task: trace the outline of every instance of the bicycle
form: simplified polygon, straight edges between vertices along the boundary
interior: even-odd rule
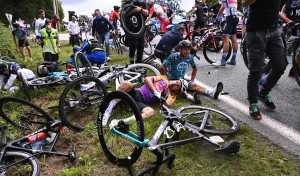
[[[117,50],[117,51],[119,55],[122,54],[123,56],[123,51],[121,45],[120,46],[120,41],[117,39],[116,34],[112,33],[113,42],[112,40],[110,48],[111,47],[113,49]]]
[[[300,86],[300,35],[299,28],[297,32],[298,34],[298,38],[294,39],[293,45],[294,43],[293,49],[292,62],[293,66],[294,76],[299,86]],[[297,24],[298,29],[300,26],[300,24]]]
[[[97,121],[97,126],[99,138],[102,148],[108,159],[114,164],[128,168],[130,175],[135,175],[132,169],[132,165],[139,159],[143,148],[148,148],[158,159],[138,175],[143,175],[153,170],[154,175],[156,174],[160,166],[165,162],[167,162],[169,168],[173,168],[173,162],[175,158],[175,154],[170,154],[168,149],[174,147],[203,139],[209,143],[217,147],[214,152],[218,153],[233,154],[238,152],[240,147],[238,142],[231,140],[227,145],[221,145],[217,142],[223,142],[222,138],[218,136],[212,136],[208,137],[208,135],[227,135],[235,133],[239,130],[239,123],[232,117],[219,110],[207,107],[195,105],[189,105],[180,107],[175,110],[170,109],[163,104],[166,98],[162,98],[162,109],[160,112],[164,119],[151,139],[145,139],[144,127],[144,123],[139,110],[134,100],[127,93],[116,91],[107,95],[100,106]],[[105,121],[103,118],[105,112],[111,101],[119,98],[121,101],[113,109],[109,118]],[[191,132],[196,136],[183,139],[177,140],[182,130]],[[165,143],[158,143],[164,135],[166,136]],[[169,143],[169,139],[175,140]]]
[[[157,28],[156,25],[152,24],[148,25],[146,25],[146,27],[144,39],[144,49],[145,47],[144,52],[145,54],[150,55],[153,53],[152,48],[153,46],[155,49],[155,45],[151,45],[151,42],[155,37],[159,33]],[[145,50],[148,48],[149,48],[149,51]]]
[[[0,127],[0,131],[2,132],[0,162],[0,175],[29,175],[36,176],[40,174],[40,165],[36,158],[37,156],[44,155],[52,155],[68,157],[71,162],[74,162],[76,158],[76,151],[75,144],[69,153],[62,153],[54,151],[54,148],[58,139],[62,132],[63,128],[62,123],[50,117],[44,110],[32,103],[19,98],[10,97],[0,98],[0,116],[9,123],[21,129],[31,132],[31,134],[21,138],[7,142],[5,131],[7,127]],[[46,147],[47,139],[49,143]]]
[[[0,60],[5,61],[12,61],[16,59],[16,57],[12,52],[10,49],[10,45],[9,44],[4,42],[3,44],[4,48],[0,48]]]

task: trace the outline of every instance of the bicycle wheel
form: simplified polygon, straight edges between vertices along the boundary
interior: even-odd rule
[[[57,84],[63,80],[63,77],[59,76],[58,77],[56,76],[46,76],[48,77],[37,78],[27,82],[28,86],[41,86],[52,85]]]
[[[0,114],[3,119],[9,123],[20,128],[26,129],[27,130],[36,131],[46,126],[51,124],[54,120],[43,110],[39,107],[32,103],[23,99],[12,97],[4,97],[6,98],[1,98],[0,105]]]
[[[139,147],[135,144],[128,140],[112,132],[111,128],[114,127],[118,130],[128,135],[128,131],[130,131],[136,135],[131,136],[139,141],[144,141],[144,126],[141,114],[134,100],[125,92],[116,91],[109,94],[103,101],[100,107],[97,122],[97,126],[99,138],[102,148],[104,152],[110,161],[115,164],[122,166],[129,166],[136,162],[140,155],[142,151],[143,147]],[[107,120],[107,122],[105,125],[104,115],[106,110],[110,104],[110,102],[115,99],[121,99],[121,102],[117,103],[113,108]],[[130,117],[134,119],[127,122]],[[126,133],[125,128],[129,129]]]
[[[11,59],[16,59],[15,55],[8,49],[7,51],[8,55]]]
[[[28,175],[32,176],[36,176],[40,175],[40,165],[36,158],[29,154],[24,152],[10,151],[8,151],[6,152],[0,167],[0,175],[13,176],[17,175],[20,176],[28,176]]]
[[[223,44],[222,37],[220,36],[214,36],[214,38],[210,37],[204,42],[203,47],[203,54],[206,61],[210,63],[210,64],[218,62],[222,57],[223,53]],[[230,41],[229,45],[229,49],[228,54],[226,58],[227,61],[230,58],[231,54],[232,46]]]
[[[201,132],[209,134],[222,135],[226,135],[236,133],[239,129],[239,124],[237,120],[223,112],[212,108],[194,105],[189,105],[187,106],[183,106],[178,108],[177,111],[184,114],[183,119],[184,117],[185,121],[189,123],[198,127],[200,127],[201,124],[204,116],[208,115],[209,118],[205,128],[203,131],[199,131]]]
[[[0,61],[9,62],[13,61],[14,59],[8,56],[2,56],[1,58],[0,56]]]
[[[145,38],[145,39],[144,43],[145,41],[144,45],[144,53],[148,55],[151,55],[152,53],[152,46],[150,42],[150,41]]]
[[[131,3],[123,6],[121,11],[120,16],[121,25],[125,32],[127,34],[134,38],[138,38],[144,33],[145,29],[145,20],[143,14],[139,12],[130,14],[129,12],[135,8],[135,7],[136,6]]]
[[[294,76],[299,86],[300,86],[300,54],[299,49],[295,52],[293,52],[293,64]]]
[[[77,75],[78,77],[83,76],[93,76],[93,69],[91,65],[91,64],[86,56],[81,52],[77,52],[75,55],[75,64]]]
[[[131,80],[130,82],[132,82],[134,86],[135,85],[140,83],[144,84],[144,79],[149,76],[160,76],[160,73],[155,67],[151,66],[152,65],[138,63],[138,64],[129,65],[128,68],[125,69],[125,71],[136,72],[134,73],[139,73],[142,75],[138,78],[133,80],[130,79],[132,79],[132,75],[128,74],[123,74],[124,81],[125,80]]]
[[[96,78],[88,76],[84,76],[77,79],[69,83],[64,90],[60,97],[59,106],[59,115],[64,125],[73,130],[78,132],[84,130],[86,126],[89,122],[93,122],[93,121],[97,116],[97,110],[99,105],[107,94],[106,88],[100,80]]]

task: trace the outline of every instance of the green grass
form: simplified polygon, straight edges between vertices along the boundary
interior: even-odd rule
[[[221,136],[227,141],[233,139],[239,142],[241,145],[240,151],[235,155],[222,155],[214,153],[214,147],[204,141],[200,141],[170,149],[170,152],[176,154],[173,170],[169,170],[164,163],[159,170],[158,175],[182,175],[186,176],[195,175],[268,175],[300,175],[299,163],[295,162],[295,157],[287,154],[256,132],[241,124],[241,129],[237,134],[226,136]],[[114,165],[108,160],[103,151],[100,144],[95,124],[91,121],[85,131],[78,133],[73,132],[65,127],[63,132],[57,144],[56,151],[68,152],[71,148],[73,144],[76,144],[77,152],[77,160],[74,165],[70,163],[65,159],[58,160],[63,157],[46,157],[46,159],[40,158],[42,165],[42,175],[48,174],[49,175],[128,175],[127,169]],[[47,107],[58,105],[59,98],[65,86],[58,86],[54,89],[48,88],[30,92],[33,102],[41,107],[54,118],[59,119],[57,109],[47,109]],[[159,114],[160,106],[154,104],[155,114],[153,117],[144,120],[146,138],[150,139],[164,118]],[[136,172],[141,171],[155,161],[156,157],[148,150],[144,149],[140,158],[133,167]],[[36,67],[42,60],[42,51],[40,47],[31,44],[33,53],[34,62],[25,62],[19,59],[22,64],[36,72]],[[59,62],[65,62],[72,53],[72,48],[67,41],[61,43],[61,52]],[[128,60],[128,55],[119,56],[112,50],[111,60],[108,65],[117,64],[124,65]],[[10,31],[5,28],[0,24],[0,36],[1,42],[9,42],[14,47]],[[10,140],[25,134],[17,129],[9,125],[8,134]],[[192,103],[178,96],[173,108],[175,108]],[[18,91],[13,96],[25,98],[23,91]],[[182,138],[192,136],[189,132],[183,132],[180,137]],[[209,102],[202,100],[203,106],[212,106]],[[2,120],[0,120],[0,125],[8,125]],[[14,50],[14,54],[18,54],[18,50]],[[121,147],[125,142],[119,144]]]

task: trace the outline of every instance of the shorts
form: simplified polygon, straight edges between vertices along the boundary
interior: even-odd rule
[[[191,91],[190,86],[191,88],[191,85],[195,83],[194,81],[183,79],[183,83],[184,85],[187,89],[187,91]],[[170,80],[170,82],[175,81],[177,80]]]
[[[19,47],[22,47],[24,42],[24,40],[19,40]],[[25,46],[30,46],[29,41],[28,43],[28,39],[27,41],[26,39]]]
[[[45,52],[45,56],[44,60],[46,61],[57,62],[59,58],[59,57],[58,53],[54,54],[53,54],[50,52]]]
[[[225,24],[223,28],[223,34],[221,35],[230,36],[236,36],[237,30],[237,25],[239,21],[239,17],[237,16],[227,16],[226,19]]]
[[[158,18],[161,22],[160,29],[161,32],[166,32],[166,28],[170,23],[169,19],[167,18],[164,19],[160,17]]]
[[[143,96],[140,91],[139,89],[132,88],[128,93],[135,101],[138,106],[138,107],[141,112],[144,108],[149,107],[144,103],[144,99]]]

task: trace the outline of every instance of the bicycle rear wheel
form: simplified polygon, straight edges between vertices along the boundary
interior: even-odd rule
[[[47,77],[37,78],[27,82],[28,86],[41,86],[52,85],[57,84],[63,80],[63,77],[59,76],[60,77],[54,76],[49,76]]]
[[[144,127],[142,118],[139,110],[134,100],[128,94],[124,92],[117,91],[111,93],[105,98],[100,107],[97,122],[97,126],[99,138],[103,151],[111,162],[120,166],[129,166],[136,162],[140,155],[142,151],[143,147],[138,147],[129,140],[122,137],[112,132],[111,128],[113,127],[124,134],[129,135],[139,141],[144,141]],[[111,101],[116,99],[121,99],[121,102],[117,103],[113,108],[111,112],[105,122],[104,115]],[[133,120],[126,122],[131,116]],[[137,135],[130,135],[132,133]],[[123,123],[119,121],[125,122]]]
[[[93,121],[97,116],[97,110],[99,105],[107,94],[106,88],[100,80],[96,78],[88,76],[84,76],[77,79],[69,83],[64,90],[60,97],[59,106],[59,115],[64,125],[73,130],[78,132],[84,130],[86,126],[89,122],[93,122]]]
[[[178,112],[186,114],[183,117],[185,120],[187,122],[198,127],[200,127],[202,123],[203,117],[207,114],[209,118],[203,131],[199,131],[201,132],[209,134],[222,135],[226,135],[236,133],[239,129],[239,125],[238,121],[229,115],[221,111],[212,108],[194,105],[187,105],[189,106],[184,106],[177,109]]]
[[[83,76],[93,76],[94,74],[93,69],[91,65],[91,64],[86,56],[81,52],[77,52],[75,55],[75,64],[77,75],[78,77]]]
[[[28,176],[28,175],[32,176],[36,176],[40,175],[40,165],[36,158],[32,157],[33,156],[29,154],[24,152],[11,151],[7,151],[5,154],[3,161],[1,162],[0,171],[0,175],[15,176],[15,175],[22,176]]]
[[[23,99],[11,97],[0,98],[0,115],[4,120],[13,125],[27,130],[36,131],[51,124],[54,120],[43,110],[39,107],[32,103]]]
[[[149,40],[146,39],[146,38],[145,36],[145,41],[143,42],[145,42],[144,45],[144,53],[148,55],[151,55],[152,53],[152,46]]]
[[[222,57],[223,53],[223,44],[222,37],[220,36],[214,36],[214,38],[210,37],[204,42],[203,47],[203,53],[204,57],[210,64],[218,62]],[[231,54],[232,46],[230,41],[229,45],[229,49],[228,54],[226,58],[227,61],[230,58]]]
[[[300,86],[300,55],[299,48],[297,51],[293,53],[293,66],[294,76],[299,86]]]

